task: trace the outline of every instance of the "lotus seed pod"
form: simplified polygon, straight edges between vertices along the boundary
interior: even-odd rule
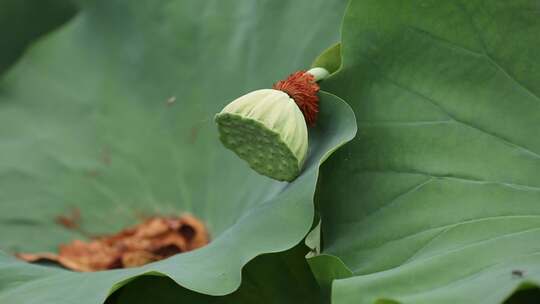
[[[273,89],[261,89],[247,94],[238,98],[229,104],[215,117],[221,140],[225,147],[235,152],[239,157],[248,162],[249,166],[260,174],[282,181],[292,181],[298,176],[305,161],[308,148],[308,132],[305,118],[295,101],[285,92]]]

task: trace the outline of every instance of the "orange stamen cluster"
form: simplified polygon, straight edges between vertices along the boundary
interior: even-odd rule
[[[278,81],[273,85],[273,89],[280,90],[288,94],[296,103],[304,115],[307,125],[311,127],[315,126],[319,109],[319,99],[317,95],[320,88],[315,80],[314,76],[304,71],[299,71],[290,75],[287,79]]]

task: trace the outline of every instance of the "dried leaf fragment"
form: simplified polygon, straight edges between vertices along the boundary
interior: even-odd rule
[[[59,245],[59,254],[49,253],[40,253],[36,254],[26,253],[20,253],[16,256],[28,262],[53,261],[71,270],[87,272],[121,268],[135,267],[166,258],[176,254],[196,249],[209,243],[209,235],[203,223],[191,215],[184,215],[179,217],[153,217],[136,226],[125,229],[117,234],[95,238],[89,241],[75,240],[68,244]]]

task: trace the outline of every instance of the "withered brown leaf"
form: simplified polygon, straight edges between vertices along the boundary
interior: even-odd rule
[[[203,223],[195,217],[186,214],[179,217],[150,217],[140,224],[123,230],[116,234],[94,238],[89,241],[75,240],[67,244],[60,245],[58,254],[50,253],[20,253],[16,256],[28,262],[53,261],[71,270],[87,272],[121,268],[135,267],[166,258],[176,254],[196,249],[206,245],[209,241],[209,235]]]

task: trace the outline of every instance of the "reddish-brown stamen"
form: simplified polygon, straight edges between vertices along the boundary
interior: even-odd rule
[[[296,103],[304,115],[307,125],[311,127],[315,126],[319,109],[319,99],[317,94],[320,88],[313,75],[304,71],[299,71],[290,75],[287,79],[276,82],[273,86],[274,89],[283,91],[289,95]]]

